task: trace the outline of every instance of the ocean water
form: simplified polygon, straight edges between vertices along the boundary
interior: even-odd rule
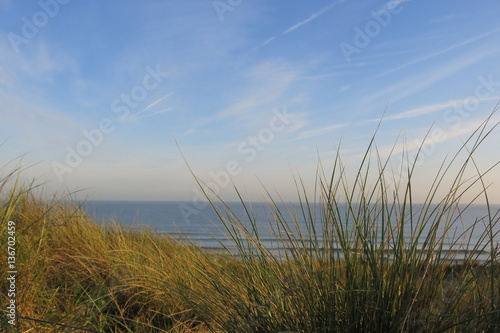
[[[186,242],[191,242],[201,247],[216,249],[226,246],[231,249],[234,245],[233,241],[228,238],[228,233],[220,219],[210,206],[199,203],[195,206],[192,202],[179,202],[117,201],[86,201],[83,206],[86,211],[101,223],[109,223],[113,221],[131,228],[151,228],[158,232],[167,234]],[[452,218],[457,220],[448,232],[444,242],[445,248],[453,247],[458,250],[457,257],[462,256],[477,244],[484,244],[486,240],[481,238],[488,223],[487,212],[487,207],[482,205],[471,205],[460,214],[454,213]],[[255,220],[258,226],[257,231],[260,239],[269,249],[276,250],[280,247],[278,239],[283,236],[273,233],[271,229],[277,230],[275,220],[275,214],[267,203],[257,202],[249,204],[251,211],[251,218]],[[279,204],[280,209],[288,221],[297,221],[297,225],[292,223],[292,233],[297,233],[299,229],[306,233],[307,227],[298,203]],[[248,217],[243,206],[240,202],[231,202],[226,205],[238,218],[250,226]],[[494,243],[500,244],[500,221],[493,226]],[[313,211],[317,216],[316,226],[321,240],[321,230],[320,211],[319,206]],[[490,210],[495,216],[494,221],[498,221],[500,214],[500,205],[490,206]],[[420,236],[419,243],[423,244],[428,233],[428,227]],[[481,260],[487,259],[489,247],[477,258]],[[414,217],[421,213],[421,206],[414,206]],[[409,237],[411,233],[409,222],[404,232]],[[354,220],[345,223],[348,228],[352,228]],[[439,234],[443,233],[444,224],[442,224]],[[346,208],[341,206],[341,211]],[[463,245],[468,243],[468,248]]]

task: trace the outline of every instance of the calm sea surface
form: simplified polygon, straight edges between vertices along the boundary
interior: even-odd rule
[[[162,233],[167,233],[183,240],[189,241],[206,248],[221,248],[223,244],[231,248],[233,243],[226,238],[227,232],[217,216],[208,204],[202,207],[200,202],[197,207],[191,202],[155,202],[133,201],[88,201],[83,205],[87,212],[101,223],[107,223],[115,221],[125,226],[129,226],[133,228],[151,228]],[[460,235],[464,234],[459,243],[468,242],[471,247],[481,241],[481,237],[488,220],[486,206],[478,205],[469,206],[456,222],[445,241],[445,246],[451,245],[454,239],[458,239]],[[270,222],[274,221],[274,214],[267,203],[251,203],[252,217],[257,221],[259,236],[264,244],[270,248],[277,247],[276,238],[270,231]],[[299,227],[303,230],[307,230],[298,204],[289,204],[279,206],[285,218],[291,221],[295,210]],[[236,216],[243,220],[248,221],[243,205],[239,203],[228,203],[228,206]],[[500,243],[500,223],[496,223],[493,229],[495,243]],[[500,205],[489,207],[498,220]],[[419,242],[423,242],[428,233],[424,232]],[[416,206],[414,210],[416,216],[422,207]],[[410,235],[409,227],[405,234]]]

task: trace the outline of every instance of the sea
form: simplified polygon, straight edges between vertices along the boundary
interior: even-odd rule
[[[85,201],[82,206],[88,214],[101,224],[117,223],[127,228],[136,229],[151,229],[159,233],[166,234],[182,242],[196,245],[208,249],[235,249],[235,242],[229,235],[231,231],[238,236],[242,233],[237,229],[227,229],[221,218],[227,218],[227,211],[232,216],[238,218],[252,233],[257,234],[261,242],[272,251],[278,251],[284,247],[283,238],[288,239],[287,235],[310,234],[312,224],[308,224],[300,203],[280,203],[276,204],[284,219],[291,221],[288,234],[276,231],[283,228],[277,223],[276,212],[269,203],[255,202],[243,204],[239,202],[231,202],[215,205],[223,213],[220,217],[208,203],[199,202],[153,201]],[[490,256],[491,243],[484,235],[489,222],[487,206],[483,205],[462,206],[450,215],[455,222],[443,239],[444,248],[455,248],[458,261],[473,250],[477,251],[479,260],[487,260]],[[493,235],[493,245],[500,245],[500,205],[490,205],[490,212],[493,216],[493,223],[489,235]],[[322,239],[320,204],[314,206],[310,212],[315,218],[315,225],[318,241]],[[421,233],[418,243],[423,246],[429,232],[430,225]],[[407,239],[411,239],[411,226],[408,221],[404,231]],[[422,210],[422,205],[415,205],[412,211],[416,218]],[[355,220],[344,222],[346,226],[352,230]],[[438,235],[444,235],[444,223],[441,223]],[[341,216],[345,214],[345,207],[340,204]],[[252,228],[251,220],[255,221],[256,228]]]

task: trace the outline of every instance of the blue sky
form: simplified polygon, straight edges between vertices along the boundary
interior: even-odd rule
[[[411,152],[416,148],[432,125],[435,130],[419,169],[415,190],[422,199],[432,176],[446,154],[455,151],[479,123],[487,117],[500,99],[500,3],[493,1],[294,1],[276,0],[110,1],[54,0],[28,1],[0,0],[0,149],[0,163],[5,173],[22,153],[26,179],[35,178],[44,183],[47,192],[65,193],[80,190],[92,199],[141,200],[193,200],[196,185],[178,149],[177,143],[194,172],[203,180],[214,183],[223,198],[235,198],[226,174],[248,200],[262,200],[262,183],[288,200],[294,200],[293,174],[300,174],[312,188],[319,156],[328,170],[338,145],[348,170],[355,169],[385,109],[386,117],[377,136],[377,147],[383,157],[400,137],[393,159],[396,167],[404,137]],[[495,131],[477,154],[477,162],[484,170],[500,159],[498,147],[499,131]],[[500,169],[495,169],[485,178],[494,201],[500,202]]]

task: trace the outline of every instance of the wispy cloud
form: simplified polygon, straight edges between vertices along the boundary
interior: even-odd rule
[[[333,2],[329,5],[316,12],[312,13],[310,17],[293,25],[282,32],[282,35],[287,34],[303,26],[316,19],[336,6],[341,3],[345,2],[345,0],[338,0]],[[252,51],[254,51],[269,44],[274,41],[277,37],[278,36],[272,36],[262,43],[252,49]]]
[[[476,130],[484,123],[484,120],[473,120],[475,119],[465,122],[460,126],[456,128],[448,129],[445,133],[445,140],[447,140],[460,137],[465,137],[469,136]],[[497,117],[493,117],[490,122],[491,124],[495,124],[496,123],[500,120],[498,116]]]
[[[291,32],[308,23],[319,17],[339,4],[345,1],[346,0],[338,0],[323,8],[319,11],[318,12],[314,12],[310,17],[292,26],[284,31],[283,34],[286,34]]]
[[[300,76],[299,70],[293,69],[286,63],[282,61],[266,61],[256,66],[246,73],[251,82],[254,87],[244,94],[239,101],[234,103],[218,114],[222,117],[234,116],[248,111],[260,106],[277,101],[285,93],[292,83],[298,80]]]
[[[437,145],[445,144],[445,142],[458,138],[466,138],[469,136],[483,124],[484,120],[470,119],[472,120],[465,121],[458,128],[438,127],[433,128],[443,130],[443,133],[438,144],[432,136],[425,137],[425,133],[419,137],[411,139],[407,139],[404,143],[391,144],[380,146],[382,147],[377,148],[377,152],[381,158],[392,156],[395,156],[404,153],[408,153],[419,149],[426,144]],[[499,122],[498,116],[491,119],[490,123],[493,124]]]
[[[306,131],[299,133],[299,139],[303,139],[317,136],[325,134],[339,128],[345,127],[349,125],[349,123],[343,123],[341,124],[337,124],[312,130]]]
[[[145,114],[146,111],[162,102],[164,100],[172,96],[175,93],[169,93],[165,95],[154,101],[139,111],[131,115],[128,119],[129,121],[133,121],[139,119],[156,115],[167,112],[172,110],[172,108],[171,107],[162,109],[162,110],[151,112]]]
[[[362,60],[373,59],[390,57],[399,56],[401,55],[415,52],[418,49],[414,49],[406,48],[405,49],[397,51],[391,52],[379,53],[367,55],[362,56],[358,57],[358,60]],[[384,42],[370,49],[372,51],[388,46],[386,45],[390,43]],[[363,63],[367,65],[371,63]]]
[[[384,118],[384,121],[396,120],[417,117],[423,115],[432,113],[454,107],[466,105],[469,98],[464,98],[466,99],[452,100],[447,102],[424,106],[420,107],[407,111],[399,113],[395,115]],[[475,100],[481,102],[489,101],[494,100],[500,100],[500,96],[493,96],[485,98]],[[379,122],[381,119],[370,119],[369,122]]]
[[[342,92],[344,92],[348,90],[353,86],[349,84],[346,85],[343,85],[339,90]]]
[[[129,119],[132,121],[149,117],[167,112],[168,112],[174,109],[172,107],[168,107],[170,108],[167,108],[150,113],[145,114],[141,115],[138,113],[131,115]]]
[[[12,83],[6,77],[6,75],[2,67],[0,67],[0,85],[3,85],[8,87],[12,87]]]
[[[192,128],[191,128],[187,130],[183,133],[183,136],[188,136],[194,133],[196,131]]]
[[[41,101],[34,96],[28,93],[21,95],[14,94],[10,91],[6,92],[0,89],[0,99],[2,102],[0,106],[0,133],[9,137],[11,136],[23,142],[28,141],[32,143],[36,148],[44,145],[57,146],[61,145],[61,142],[70,142],[72,138],[84,128],[84,124],[79,122],[74,118],[65,114],[55,109],[49,105],[42,105]],[[31,96],[34,100],[29,100]]]
[[[428,22],[428,24],[431,24],[442,23],[450,21],[457,17],[457,15],[455,14],[448,14],[448,15],[441,17],[433,19]]]
[[[251,50],[254,51],[258,49],[267,45],[276,39],[276,36],[273,36],[269,38],[265,41],[256,47],[255,47]]]
[[[74,60],[66,55],[56,51],[48,44],[42,41],[33,44],[33,48],[31,52],[16,54],[8,44],[0,40],[0,62],[2,65],[2,76],[9,78],[16,83],[22,81],[20,73],[36,80],[47,82],[52,82],[57,74],[63,72],[67,72],[73,74],[76,70],[77,65]]]
[[[147,106],[138,112],[142,112],[145,111],[150,108],[156,105],[167,98],[171,97],[174,93],[168,93],[155,101],[151,103]]]
[[[445,79],[470,66],[481,61],[490,56],[500,51],[490,47],[484,48],[479,48],[473,49],[469,52],[465,53],[459,57],[452,58],[436,68],[429,68],[425,71],[420,71],[419,73],[397,82],[391,86],[387,87],[367,96],[363,97],[363,103],[367,105],[373,105],[374,101],[379,99],[383,99],[385,103],[389,97],[391,102],[395,102],[422,90],[441,80]]]
[[[384,76],[416,64],[417,64],[435,57],[453,50],[466,45],[470,44],[485,38],[496,33],[500,32],[500,28],[489,31],[488,32],[453,45],[447,48],[438,51],[428,55],[412,61],[392,69],[384,72],[377,76]]]

